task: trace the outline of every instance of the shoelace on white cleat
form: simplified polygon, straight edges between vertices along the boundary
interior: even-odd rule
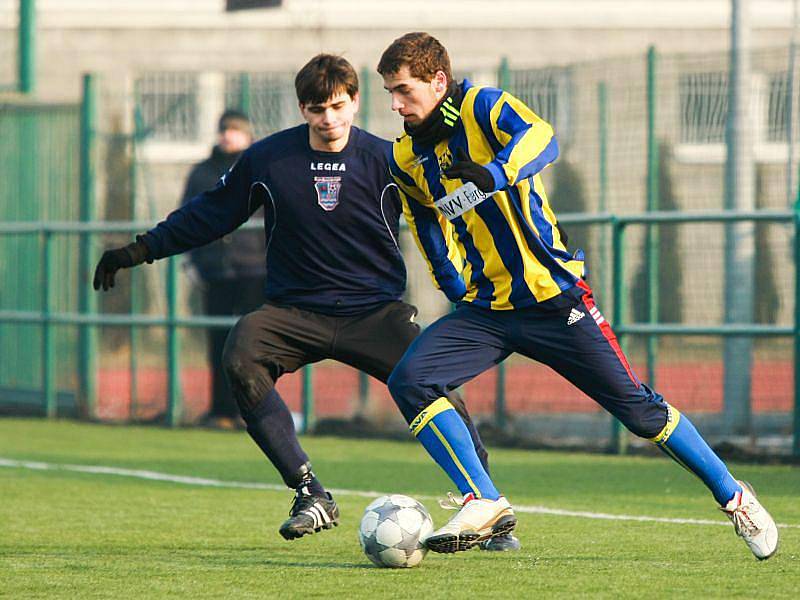
[[[737,494],[735,498],[740,503],[733,508],[721,507],[721,510],[727,514],[733,523],[736,533],[742,537],[748,537],[752,538],[761,533],[761,530],[756,524],[753,518],[761,509],[752,491],[748,489],[750,493],[749,502],[744,503],[743,495]]]
[[[731,516],[735,530],[740,535],[745,535],[753,537],[759,534],[761,530],[755,525],[748,511],[757,512],[757,508],[751,504],[746,505],[741,505],[732,511],[726,511]]]
[[[476,499],[471,493],[466,497],[459,498],[451,492],[447,492],[447,498],[438,500],[438,503],[440,507],[446,510],[461,510],[467,502]]]

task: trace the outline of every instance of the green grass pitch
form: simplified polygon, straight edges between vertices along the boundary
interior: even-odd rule
[[[368,497],[340,493],[341,526],[289,543],[276,532],[290,507],[290,491],[204,486],[99,473],[24,468],[6,465],[0,468],[0,598],[317,598],[598,597],[797,598],[800,579],[800,471],[797,467],[734,465],[734,475],[751,481],[778,522],[793,526],[782,528],[779,555],[760,564],[727,525],[615,520],[525,512],[519,514],[520,553],[493,554],[475,550],[455,555],[428,555],[420,567],[404,571],[374,568],[361,553],[357,539],[357,525]],[[727,522],[701,484],[669,460],[492,449],[493,477],[513,504],[577,511]],[[61,464],[106,466],[228,481],[280,484],[279,478],[244,433],[94,425],[60,421],[0,419],[0,458]],[[330,488],[401,493],[422,498],[438,525],[450,516],[430,499],[454,488],[417,444],[310,437],[302,440],[323,482]]]

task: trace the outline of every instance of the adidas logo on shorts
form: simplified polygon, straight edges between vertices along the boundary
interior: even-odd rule
[[[575,308],[572,308],[567,321],[567,326],[572,325],[583,318],[585,315],[585,313],[580,311]]]

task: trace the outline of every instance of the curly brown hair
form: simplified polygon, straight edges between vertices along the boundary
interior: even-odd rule
[[[425,32],[410,32],[393,41],[381,56],[377,69],[378,73],[385,75],[397,73],[403,66],[407,66],[412,77],[428,82],[433,79],[437,71],[442,71],[446,75],[448,82],[453,80],[450,60],[446,49],[437,39]]]

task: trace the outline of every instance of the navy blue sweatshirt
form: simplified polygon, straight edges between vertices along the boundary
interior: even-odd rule
[[[204,245],[229,233],[245,222],[262,205],[266,238],[266,268],[265,296],[267,300],[329,315],[352,315],[374,309],[387,302],[399,299],[405,289],[406,271],[397,243],[399,219],[402,209],[388,170],[387,156],[392,144],[353,126],[346,148],[337,153],[315,151],[309,145],[307,124],[274,134],[252,145],[213,190],[202,193],[174,212],[142,237],[154,259],[167,257]]]

